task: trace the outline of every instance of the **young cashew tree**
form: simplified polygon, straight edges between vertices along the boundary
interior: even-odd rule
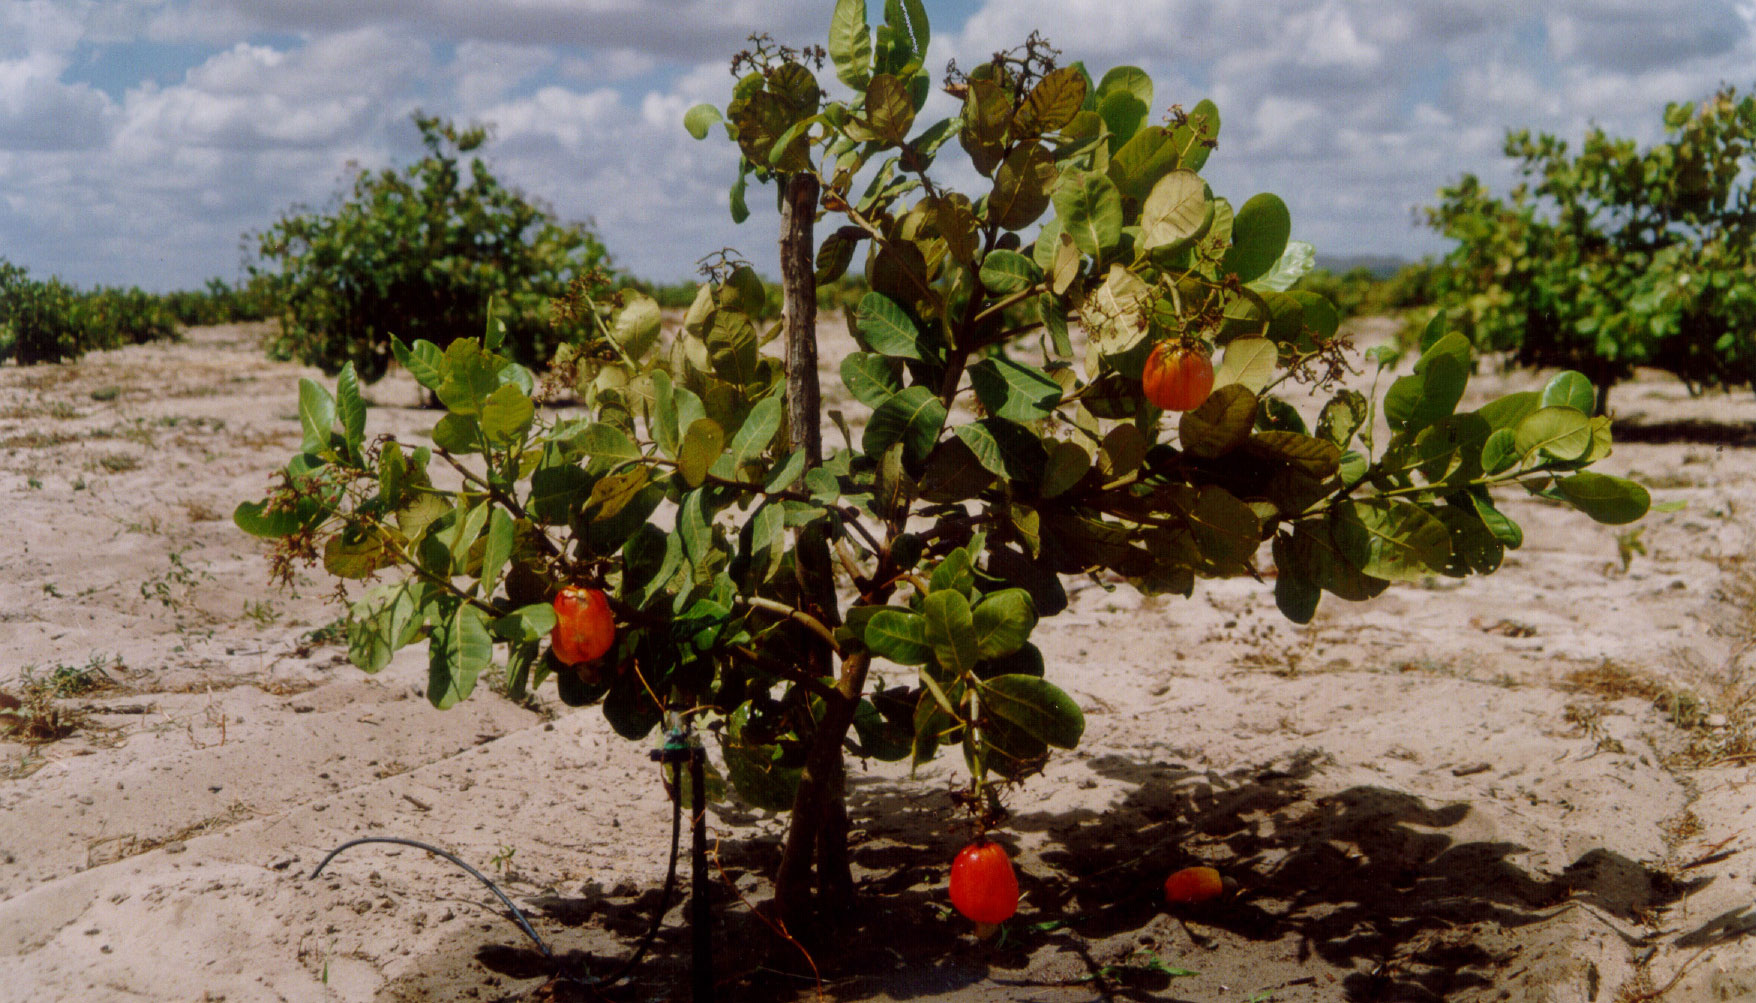
[[[567,304],[596,334],[565,353],[555,371],[579,396],[577,410],[538,411],[533,373],[509,359],[499,334],[437,346],[396,342],[394,355],[446,408],[425,446],[370,437],[355,374],[344,369],[333,394],[308,380],[300,386],[304,441],[272,496],[237,508],[241,528],[278,541],[277,560],[319,560],[332,575],[376,582],[353,607],[349,652],[363,670],[380,670],[400,646],[426,640],[432,702],[443,709],[466,697],[501,651],[514,694],[553,680],[567,705],[598,704],[618,735],[646,741],[672,707],[713,731],[729,785],[747,803],[792,814],[776,885],[776,912],[791,923],[850,901],[844,757],[923,763],[949,748],[969,769],[968,805],[978,832],[1004,818],[995,788],[1038,772],[1050,750],[1076,747],[1084,719],[1031,639],[1039,621],[1068,607],[1063,575],[1119,576],[1145,592],[1190,595],[1199,578],[1264,574],[1271,554],[1279,609],[1304,623],[1325,593],[1365,600],[1398,581],[1493,572],[1522,533],[1495,505],[1490,489],[1514,483],[1612,523],[1639,518],[1649,501],[1637,484],[1584,470],[1610,451],[1608,421],[1590,418],[1593,387],[1575,373],[1459,414],[1472,348],[1462,336],[1430,330],[1419,362],[1378,400],[1334,385],[1348,364],[1333,308],[1318,295],[1286,291],[1310,260],[1279,197],[1263,193],[1236,205],[1213,194],[1199,172],[1216,149],[1220,114],[1209,101],[1160,117],[1148,75],[1126,66],[1095,76],[1036,39],[942,83],[961,105],[952,119],[916,122],[933,84],[924,65],[929,31],[919,0],[888,0],[884,25],[868,28],[864,0],[837,3],[826,50],[845,95],[827,94],[816,72],[822,56],[757,43],[725,109],[694,108],[686,123],[698,137],[722,127],[741,152],[735,212],[749,179],[778,186],[787,317],[770,330],[756,324],[764,289],[748,266],[724,268],[702,289],[674,338],[663,336],[657,304],[637,294]],[[859,262],[871,287],[851,319],[859,349],[840,363],[840,379],[864,416],[821,441],[812,288]],[[970,194],[948,188],[939,159],[964,156],[982,181]],[[1328,396],[1311,422],[1279,394],[1293,384]]]

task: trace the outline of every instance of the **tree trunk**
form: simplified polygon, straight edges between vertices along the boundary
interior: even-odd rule
[[[832,914],[850,903],[853,887],[846,854],[845,766],[841,748],[864,688],[869,656],[855,654],[842,662],[837,683],[839,699],[827,702],[823,719],[816,726],[796,796],[776,886],[775,904],[779,917],[790,931],[805,932],[811,922],[813,873],[820,903]],[[820,187],[814,176],[801,173],[787,178],[782,204],[780,256],[785,316],[787,431],[790,448],[804,452],[806,470],[821,464],[821,396],[818,374],[813,228]],[[804,608],[832,627],[840,623],[828,543],[824,534],[800,531],[796,536],[794,559]],[[820,677],[832,675],[833,653],[812,635],[804,635],[810,647],[810,672]]]
[[[838,699],[828,702],[823,719],[817,724],[795,798],[776,886],[775,901],[779,916],[790,931],[805,931],[812,918],[811,893],[813,863],[816,871],[819,900],[827,919],[851,903],[852,881],[846,853],[845,766],[842,747],[865,685],[870,656],[862,652],[844,658],[837,683]]]
[[[816,312],[813,228],[819,189],[815,176],[795,173],[787,179],[783,200],[780,245],[780,259],[785,317],[788,431],[791,447],[805,451],[807,469],[821,461],[821,397],[817,371]]]

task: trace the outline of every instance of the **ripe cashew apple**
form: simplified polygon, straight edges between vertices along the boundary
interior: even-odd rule
[[[615,638],[615,624],[604,593],[598,589],[569,586],[562,589],[553,601],[556,623],[551,633],[551,646],[556,659],[570,666],[599,659],[613,645]]]
[[[1182,869],[1170,875],[1164,885],[1165,897],[1171,904],[1196,904],[1216,898],[1224,892],[1223,879],[1217,870],[1211,867],[1197,866]]]
[[[950,897],[955,908],[965,917],[979,924],[994,925],[1003,922],[1016,912],[1019,896],[1018,884],[1014,870],[1005,849],[998,844],[983,839],[964,847],[953,861],[950,876]]]
[[[1213,388],[1215,375],[1210,357],[1199,348],[1181,341],[1164,341],[1155,346],[1149,355],[1143,370],[1142,385],[1146,397],[1152,404],[1166,411],[1188,411],[1197,408],[1206,401]]]

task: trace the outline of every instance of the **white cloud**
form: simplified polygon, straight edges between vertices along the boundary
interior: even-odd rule
[[[794,45],[820,41],[829,11],[819,0],[11,0],[0,5],[0,245],[7,257],[78,280],[186,286],[235,269],[238,237],[294,203],[324,204],[354,161],[373,168],[419,156],[410,110],[493,123],[495,139],[483,151],[503,179],[549,202],[563,218],[594,218],[615,257],[636,272],[665,280],[685,276],[701,255],[729,244],[772,271],[773,193],[751,187],[752,222],[734,228],[725,209],[737,153],[719,132],[696,143],[679,126],[689,105],[728,97],[727,59],[755,29]],[[1452,0],[1306,0],[1282,5],[1220,0],[987,0],[963,24],[935,23],[932,73],[953,57],[966,69],[1038,28],[1065,54],[1098,72],[1121,63],[1142,66],[1156,80],[1155,113],[1212,96],[1225,124],[1207,172],[1217,191],[1236,200],[1273,189],[1293,206],[1296,232],[1328,252],[1437,251],[1439,240],[1410,226],[1411,209],[1468,170],[1503,188],[1512,171],[1499,152],[1505,128],[1522,125],[1575,138],[1590,123],[1651,142],[1665,101],[1699,99],[1723,80],[1748,83],[1756,58],[1751,11],[1715,0]],[[107,45],[152,40],[212,47],[188,72],[143,69],[135,85],[94,87],[79,69]],[[951,145],[935,175],[978,192],[982,184]],[[952,101],[935,92],[922,123],[952,112]]]

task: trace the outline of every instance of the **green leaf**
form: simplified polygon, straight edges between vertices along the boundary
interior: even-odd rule
[[[1568,406],[1551,406],[1540,407],[1519,423],[1515,431],[1515,447],[1521,457],[1528,457],[1539,452],[1544,456],[1561,461],[1577,460],[1592,447],[1592,427],[1586,414]]]
[[[1570,407],[1587,415],[1591,415],[1595,409],[1596,393],[1591,381],[1579,372],[1568,370],[1555,375],[1547,382],[1541,392],[1541,405]]]
[[[990,414],[1020,422],[1027,422],[1047,418],[1064,396],[1060,384],[1039,369],[998,356],[979,360],[967,368],[977,398]]]
[[[517,385],[505,384],[495,390],[482,405],[480,420],[480,428],[494,444],[507,444],[520,439],[533,420],[535,412],[531,399]]]
[[[1143,248],[1150,250],[1164,248],[1166,253],[1172,253],[1188,246],[1206,235],[1214,220],[1214,203],[1206,183],[1194,171],[1174,170],[1160,178],[1153,186],[1141,210],[1140,222]]]
[[[662,318],[659,304],[653,298],[631,290],[625,290],[626,304],[616,316],[615,322],[610,331],[610,337],[631,359],[640,360],[656,341],[662,327]]]
[[[828,50],[838,78],[844,84],[857,91],[863,90],[869,81],[872,67],[872,42],[867,20],[867,0],[837,0],[828,35]]]
[[[466,415],[448,413],[439,419],[431,434],[435,446],[450,453],[459,454],[479,453],[482,449],[482,431],[476,419]]]
[[[1126,140],[1112,155],[1107,173],[1120,194],[1138,203],[1144,202],[1157,182],[1176,167],[1177,151],[1169,131],[1159,126],[1148,126],[1131,132]],[[1112,111],[1131,114],[1137,102],[1129,95],[1120,95],[1117,108],[1108,109],[1100,105],[1100,113],[1109,121]],[[1111,133],[1120,135],[1112,122]],[[1139,106],[1144,119],[1145,107]]]
[[[980,686],[982,713],[1002,719],[1047,744],[1065,749],[1075,748],[1082,736],[1085,724],[1082,711],[1067,693],[1043,679],[1025,674],[1008,674],[989,679]]]
[[[1523,391],[1505,396],[1490,402],[1475,412],[1488,421],[1491,428],[1498,430],[1515,428],[1523,419],[1543,405],[1540,393],[1533,391]]]
[[[1517,524],[1496,509],[1486,488],[1479,485],[1469,491],[1470,500],[1484,526],[1502,543],[1508,548],[1515,549],[1521,546],[1523,539],[1522,531]]]
[[[663,709],[654,699],[638,673],[628,672],[618,676],[604,696],[603,709],[604,718],[619,736],[630,741],[641,741],[663,721]]]
[[[363,441],[366,405],[360,393],[355,365],[351,361],[345,364],[338,375],[336,409],[342,424],[344,437],[351,454],[358,455]]]
[[[869,456],[880,456],[894,443],[903,442],[910,459],[919,462],[930,453],[947,417],[945,408],[929,388],[917,385],[906,388],[891,397],[874,410],[862,437],[862,450]]]
[[[994,481],[994,474],[985,468],[970,448],[960,438],[949,438],[938,443],[929,458],[917,485],[920,497],[933,503],[948,503],[961,501],[976,497]]]
[[[444,380],[434,393],[450,412],[474,417],[479,414],[482,404],[501,384],[498,376],[501,360],[496,356],[485,355],[474,340],[458,339],[446,348],[442,365]]]
[[[409,371],[419,384],[429,390],[436,391],[445,379],[441,370],[443,354],[437,346],[423,339],[417,339],[412,349],[393,335],[391,341],[393,354],[399,364]]]
[[[336,402],[327,390],[308,378],[301,378],[299,384],[299,415],[303,436],[301,452],[319,455],[329,448],[332,431],[336,418]]]
[[[1211,100],[1203,99],[1188,113],[1187,120],[1173,132],[1173,142],[1181,152],[1179,168],[1195,171],[1201,170],[1211,153],[1220,129],[1220,118],[1217,107]]]
[[[1291,555],[1291,537],[1276,535],[1272,544],[1272,553],[1277,572],[1274,589],[1276,606],[1288,620],[1300,624],[1308,624],[1313,618],[1321,597],[1321,589],[1313,579],[1309,570]]]
[[[491,664],[493,645],[483,613],[468,603],[458,603],[434,624],[434,631],[429,641],[429,661],[428,700],[438,709],[447,709],[471,694],[480,672]]]
[[[1517,447],[1515,430],[1507,428],[1501,428],[1492,432],[1483,442],[1480,461],[1484,474],[1496,475],[1515,466],[1522,457]]]
[[[724,120],[721,110],[715,105],[703,103],[691,107],[685,114],[683,122],[685,128],[694,139],[701,140],[705,138],[711,126]]]
[[[728,777],[737,796],[751,806],[761,810],[778,812],[790,809],[802,774],[802,768],[782,765],[779,746],[748,741],[744,736],[750,707],[747,703],[734,711],[730,725],[721,736],[721,750]]]
[[[891,39],[891,44],[898,49],[906,51],[907,59],[902,61],[898,71],[899,75],[908,76],[916,72],[920,67],[930,42],[930,33],[927,15],[921,0],[885,0],[885,26]]]
[[[720,425],[711,419],[701,418],[692,423],[686,431],[679,449],[678,468],[686,484],[691,488],[699,486],[722,453],[724,444],[724,433]]]
[[[1450,560],[1450,534],[1444,523],[1414,504],[1396,499],[1356,499],[1341,503],[1334,511],[1331,521],[1331,534],[1342,555],[1365,575],[1388,580],[1418,580],[1429,575],[1443,572]]]
[[[1042,273],[1031,259],[1016,251],[997,249],[988,253],[982,262],[979,277],[984,287],[993,294],[1003,296],[1022,291],[1041,281]]]
[[[1253,197],[1237,210],[1233,224],[1233,244],[1222,259],[1222,267],[1247,283],[1269,272],[1285,251],[1291,230],[1290,213],[1282,199],[1271,193],[1262,193]]]
[[[1369,415],[1368,403],[1362,394],[1353,390],[1341,390],[1324,406],[1319,416],[1317,436],[1335,444],[1339,449],[1347,450],[1355,433],[1363,426]]]
[[[1040,441],[1033,433],[1014,422],[1001,418],[986,418],[979,421],[957,425],[953,431],[971,450],[982,465],[998,476],[1026,483],[1036,483],[1042,476],[1048,458]]]
[[[1120,242],[1123,224],[1123,212],[1120,192],[1107,177],[1096,173],[1086,173],[1064,178],[1053,194],[1052,199],[1063,232],[1070,236],[1078,250],[1093,257],[1099,257]]]
[[[366,579],[380,568],[393,562],[383,538],[377,531],[357,528],[350,528],[330,538],[324,547],[323,562],[325,570],[336,577],[347,579]]]
[[[1297,523],[1285,547],[1277,546],[1274,552],[1277,565],[1283,575],[1290,572],[1343,599],[1350,601],[1365,601],[1381,593],[1389,586],[1385,580],[1366,575],[1344,557],[1329,532],[1316,532],[1309,523]]]
[[[1123,354],[1140,345],[1146,338],[1147,326],[1143,321],[1145,311],[1153,292],[1137,274],[1119,264],[1111,266],[1103,282],[1096,291],[1087,297],[1082,318],[1092,336],[1092,342],[1099,352],[1108,355]]]
[[[582,506],[596,480],[590,473],[574,465],[566,464],[538,468],[532,475],[530,496],[527,505],[528,510],[536,520],[549,525],[565,524],[571,521],[572,514]]]
[[[1136,137],[1141,124],[1150,113],[1153,101],[1153,85],[1149,76],[1141,69],[1131,66],[1117,66],[1108,71],[1101,80],[1095,92],[1095,107],[1114,139],[1112,143]],[[1174,156],[1169,163],[1174,166]]]
[[[422,623],[420,612],[426,593],[426,584],[416,580],[389,587],[387,594],[375,591],[351,607],[348,631],[349,660],[357,667],[368,673],[376,673],[388,665],[395,652],[413,639]]]
[[[1014,136],[1020,138],[1037,136],[1058,130],[1070,123],[1084,105],[1088,85],[1086,75],[1074,66],[1064,66],[1051,71],[1039,80],[1015,113],[1013,125]]]
[[[738,467],[753,459],[767,449],[779,428],[782,416],[783,400],[779,395],[772,395],[757,403],[733,437],[730,447],[733,468]]]
[[[920,333],[911,319],[895,302],[878,292],[869,292],[862,299],[856,312],[856,324],[871,348],[881,355],[918,360],[923,359],[919,346]]]
[[[891,145],[901,144],[906,137],[915,117],[915,108],[906,83],[891,74],[879,74],[871,79],[866,87],[865,114],[863,122],[878,141]]]
[[[1047,465],[1041,487],[1041,497],[1051,498],[1059,495],[1070,489],[1082,479],[1091,468],[1091,458],[1084,448],[1070,441],[1057,440],[1049,452]]]
[[[1286,464],[1319,481],[1326,480],[1338,472],[1341,455],[1341,449],[1328,440],[1289,431],[1270,431],[1257,432],[1245,443],[1251,453],[1273,459]]]
[[[512,516],[504,509],[495,507],[490,514],[481,567],[479,575],[482,596],[490,598],[493,594],[501,571],[510,557],[515,539],[515,525]]]
[[[1241,446],[1249,437],[1254,426],[1258,402],[1255,394],[1242,384],[1232,384],[1215,390],[1200,407],[1181,416],[1179,423],[1179,440],[1183,448],[1193,456],[1210,459],[1222,456]]]
[[[995,170],[993,188],[988,197],[988,222],[1007,230],[1019,230],[1037,220],[1050,203],[1050,192],[1057,174],[1053,156],[1041,143],[1030,142],[1016,148]]]
[[[986,595],[975,607],[972,614],[978,657],[983,660],[998,658],[1013,653],[1025,644],[1037,622],[1037,613],[1029,592],[1021,588],[1010,588]]]
[[[872,615],[865,625],[864,642],[874,655],[902,665],[915,666],[925,664],[933,657],[933,649],[927,639],[927,620],[922,616],[909,610],[884,608]]]
[[[552,603],[546,602],[526,604],[495,619],[491,625],[494,634],[511,642],[518,643],[542,640],[550,635],[557,623]]]
[[[855,398],[870,408],[875,408],[901,389],[901,385],[885,356],[873,353],[855,352],[845,357],[841,363],[840,372],[844,385]]]
[[[301,529],[306,519],[297,509],[280,509],[269,512],[267,503],[244,501],[235,508],[233,515],[234,524],[248,534],[267,539],[276,539],[291,535]]]
[[[1468,368],[1450,355],[1442,355],[1432,359],[1423,371],[1397,379],[1387,392],[1383,402],[1386,419],[1392,429],[1415,433],[1453,413],[1467,386]]]
[[[972,671],[978,658],[972,614],[968,601],[962,593],[954,590],[929,591],[922,604],[922,614],[926,623],[925,637],[938,665],[943,671],[941,678],[957,679]]]
[[[1278,362],[1278,349],[1274,342],[1262,337],[1242,337],[1227,344],[1220,362],[1215,370],[1214,383],[1216,387],[1237,383],[1243,385],[1254,393],[1260,393],[1274,375]]]
[[[1301,278],[1312,270],[1315,265],[1315,246],[1305,241],[1289,241],[1283,253],[1273,266],[1253,283],[1254,288],[1283,292],[1287,291]]]
[[[960,547],[951,551],[932,571],[929,581],[929,591],[950,590],[959,592],[967,598],[971,596],[975,587],[974,564],[968,549]]]
[[[592,511],[592,523],[600,523],[613,519],[640,496],[649,484],[650,476],[647,468],[637,466],[603,477],[594,484],[586,506]]]
[[[1634,481],[1592,472],[1581,472],[1558,480],[1555,485],[1562,497],[1576,508],[1597,522],[1614,525],[1624,524],[1638,520],[1646,514],[1651,504],[1650,495],[1644,487]]]

